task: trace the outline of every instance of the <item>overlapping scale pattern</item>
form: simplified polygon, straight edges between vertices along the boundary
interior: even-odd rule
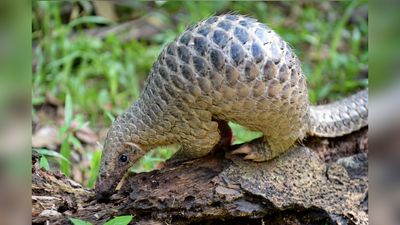
[[[301,69],[299,61],[287,43],[271,29],[251,18],[237,15],[223,15],[212,17],[189,28],[173,42],[166,46],[154,64],[139,100],[117,119],[108,136],[109,142],[130,141],[150,147],[174,143],[180,143],[198,152],[192,155],[201,155],[215,145],[219,139],[218,126],[214,119],[236,122],[253,130],[263,132],[266,137],[272,141],[269,145],[279,151],[288,149],[295,141],[304,137],[306,133],[336,136],[345,134],[361,126],[365,122],[355,121],[357,117],[364,121],[366,103],[353,98],[334,105],[323,106],[316,108],[309,106],[305,77]],[[361,110],[355,112],[351,104],[360,104]]]

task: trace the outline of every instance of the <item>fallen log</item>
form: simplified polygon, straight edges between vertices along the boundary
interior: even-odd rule
[[[213,155],[179,164],[167,163],[164,168],[152,172],[129,175],[120,190],[107,203],[96,202],[94,191],[85,188],[57,172],[50,172],[39,169],[36,156],[33,156],[32,181],[32,224],[70,224],[69,218],[77,218],[97,224],[102,224],[115,216],[128,214],[135,215],[132,224],[333,224],[368,224],[368,187],[367,128],[346,136],[327,139],[311,138],[305,142],[305,146],[297,148],[280,157],[269,162],[259,163],[245,161],[239,156],[234,156],[228,151],[216,151]]]

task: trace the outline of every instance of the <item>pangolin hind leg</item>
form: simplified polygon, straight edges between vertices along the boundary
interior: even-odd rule
[[[288,137],[284,139],[280,136],[274,136],[268,137],[264,136],[259,138],[258,138],[251,141],[242,145],[237,149],[231,152],[234,154],[245,154],[244,159],[259,162],[267,161],[272,159],[284,153],[294,146],[295,142],[296,142],[297,138],[293,137]]]

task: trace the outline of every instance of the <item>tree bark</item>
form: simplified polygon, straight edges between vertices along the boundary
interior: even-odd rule
[[[97,224],[102,224],[117,215],[135,215],[132,224],[333,224],[368,224],[368,189],[367,128],[346,136],[337,138],[310,138],[303,143],[304,147],[297,147],[280,157],[269,162],[259,163],[245,161],[239,156],[233,155],[228,151],[218,151],[206,157],[178,164],[168,163],[160,170],[128,176],[120,190],[106,203],[96,202],[94,191],[85,188],[57,172],[49,172],[38,168],[37,157],[33,156],[32,183],[32,224],[39,224],[70,224],[69,218],[77,218]]]

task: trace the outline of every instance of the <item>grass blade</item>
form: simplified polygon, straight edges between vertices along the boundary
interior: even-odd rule
[[[89,188],[93,188],[99,172],[101,158],[102,152],[101,150],[98,150],[93,153],[93,154],[90,167],[90,177],[87,185]]]
[[[61,146],[61,150],[60,151],[61,155],[69,161],[71,153],[71,150],[68,142],[69,136],[66,137],[68,138],[65,138]],[[60,168],[61,172],[65,174],[66,176],[70,176],[70,167],[69,163],[66,163],[65,160],[62,160],[60,163]]]
[[[67,93],[65,102],[64,119],[64,123],[68,128],[71,124],[72,120],[72,102],[71,95],[68,93]]]
[[[69,28],[72,28],[79,25],[84,24],[112,24],[112,21],[109,20],[103,17],[99,16],[86,16],[75,19],[68,24]]]

